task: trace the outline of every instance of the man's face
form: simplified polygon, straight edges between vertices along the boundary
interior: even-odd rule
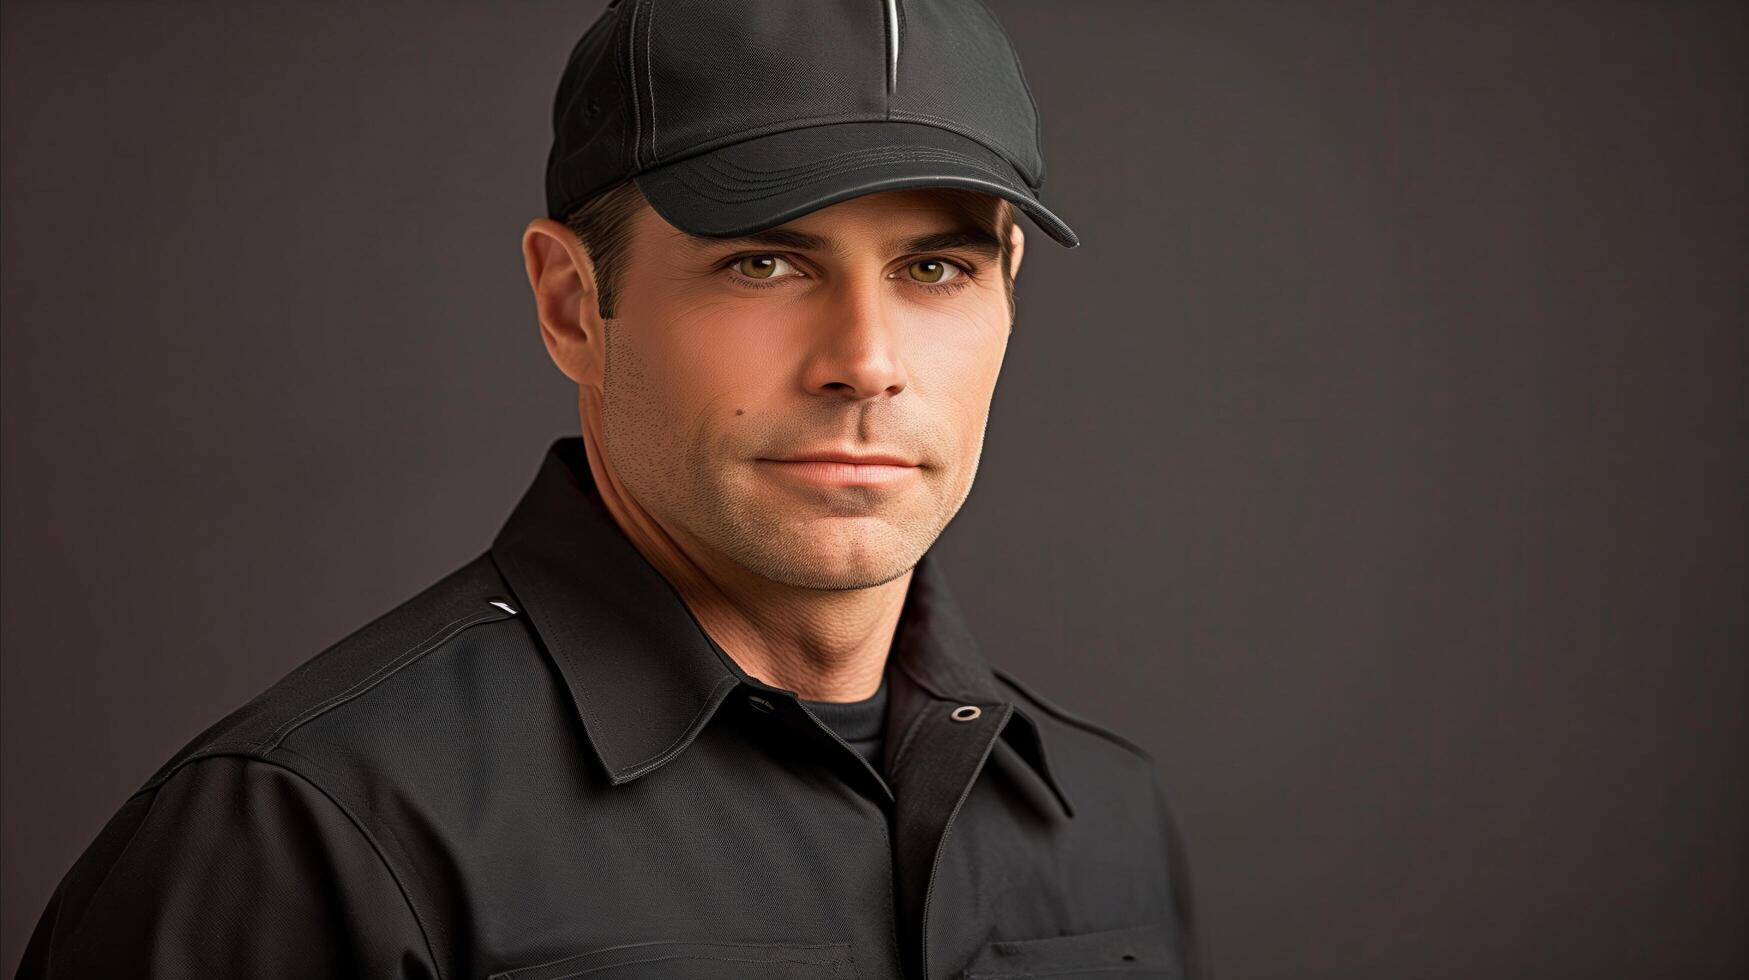
[[[606,467],[645,511],[698,560],[728,559],[765,578],[809,589],[856,589],[881,584],[907,572],[933,543],[969,494],[980,457],[987,416],[1012,324],[995,244],[939,190],[905,190],[860,196],[789,221],[760,241],[699,239],[683,234],[646,206],[636,216],[614,319],[608,322],[600,420]],[[893,455],[914,466],[856,468],[780,461],[821,450]],[[1021,242],[1017,229],[1012,267],[1017,269]]]

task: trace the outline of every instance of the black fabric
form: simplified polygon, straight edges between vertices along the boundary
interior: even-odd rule
[[[978,140],[955,132],[906,120],[838,122],[767,134],[641,173],[635,180],[647,202],[672,225],[699,236],[740,236],[786,222],[824,207],[870,192],[923,187],[950,187],[978,191],[1010,200],[1056,241],[1072,248],[1079,243],[1075,233],[1028,190],[1010,164]]]
[[[884,671],[875,693],[858,701],[838,702],[798,699],[829,728],[848,743],[878,771],[882,768],[888,683]]]
[[[314,657],[192,740],[126,801],[60,883],[25,949],[20,978],[113,977],[855,977],[1198,976],[1200,955],[1184,840],[1152,759],[1124,738],[1053,705],[983,658],[931,553],[915,567],[886,667],[881,765],[872,767],[790,692],[752,679],[702,630],[669,584],[628,541],[596,493],[580,438],[558,439],[490,548]]]
[[[1041,201],[1045,174],[1039,113],[1013,45],[995,16],[978,0],[766,0],[755,4],[704,0],[626,0],[608,5],[573,47],[555,93],[545,184],[548,216],[561,221],[586,200],[631,177],[666,221],[697,236],[745,235],[859,194],[916,187],[961,187],[1007,198],[1059,244],[1076,247],[1078,235]]]

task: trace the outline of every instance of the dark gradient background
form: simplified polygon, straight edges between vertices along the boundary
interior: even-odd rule
[[[939,545],[991,659],[1156,752],[1188,834],[1214,977],[1239,978],[1731,978],[1745,971],[1749,734],[1745,730],[1745,12],[1739,3],[998,2],[1044,114],[1049,203],[1086,242],[1064,251],[1031,227],[1016,325],[975,491]],[[554,437],[576,431],[574,391],[541,349],[517,239],[539,211],[550,101],[564,57],[601,3],[12,3],[0,12],[3,229],[3,961],[8,977],[54,884],[113,812],[175,748],[299,663],[484,548]]]

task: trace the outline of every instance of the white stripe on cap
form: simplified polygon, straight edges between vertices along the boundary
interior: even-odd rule
[[[887,18],[888,58],[889,65],[888,82],[888,92],[890,93],[896,89],[896,76],[899,53],[898,0],[884,0]]]

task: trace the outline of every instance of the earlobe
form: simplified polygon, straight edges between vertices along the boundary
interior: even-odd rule
[[[603,328],[599,315],[592,262],[567,226],[548,218],[537,218],[529,223],[522,238],[522,250],[528,279],[535,301],[543,341],[555,363],[566,376],[580,384],[589,383],[596,363],[595,348]]]

